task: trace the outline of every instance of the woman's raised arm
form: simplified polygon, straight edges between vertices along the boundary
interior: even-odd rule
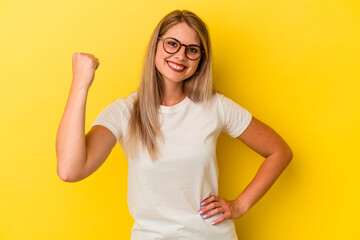
[[[107,158],[116,143],[116,138],[107,128],[100,126],[95,126],[85,135],[85,115],[87,95],[94,78],[95,71],[99,65],[98,59],[91,54],[81,53],[74,53],[72,57],[73,78],[67,102],[58,130],[56,140],[57,168],[57,173],[62,180],[68,182],[73,182],[81,180],[85,178],[95,171]]]

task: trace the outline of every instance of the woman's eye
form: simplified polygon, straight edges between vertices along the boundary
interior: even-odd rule
[[[194,54],[198,53],[198,49],[193,47],[190,47],[189,50],[190,53],[194,53]]]
[[[170,41],[169,40],[168,45],[172,47],[177,47],[178,45],[178,43],[174,41]]]

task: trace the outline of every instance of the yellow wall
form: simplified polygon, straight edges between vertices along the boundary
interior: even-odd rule
[[[102,167],[88,178],[77,183],[63,183],[56,174],[55,140],[57,128],[66,102],[72,75],[71,58],[73,52],[87,52],[99,57],[100,64],[88,98],[86,120],[87,131],[99,112],[118,97],[124,97],[137,87],[145,46],[156,24],[168,12],[175,9],[190,9],[202,17],[209,26],[213,44],[215,85],[223,93],[237,102],[280,133],[294,150],[294,160],[269,192],[243,217],[235,221],[239,238],[248,240],[315,239],[360,239],[359,227],[360,201],[358,148],[360,131],[360,82],[360,3],[356,0],[298,1],[292,0],[254,1],[250,0],[230,1],[187,0],[177,1],[123,1],[65,0],[59,1],[37,0],[2,0],[0,4],[0,100],[1,104],[0,145],[0,239],[9,240],[31,239],[129,239],[133,221],[127,210],[126,196],[127,163],[118,144]],[[253,177],[262,160],[260,156],[248,149],[240,142],[222,134],[219,139],[218,154],[220,173],[220,195],[229,199],[235,198]]]

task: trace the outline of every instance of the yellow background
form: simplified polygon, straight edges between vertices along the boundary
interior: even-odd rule
[[[126,200],[127,180],[127,164],[120,146],[116,146],[107,161],[93,175],[77,183],[63,183],[56,174],[55,137],[67,98],[72,76],[71,57],[74,52],[93,53],[101,61],[87,101],[86,132],[99,112],[118,97],[124,97],[137,88],[144,51],[151,33],[161,18],[173,9],[189,9],[198,14],[209,26],[213,45],[215,84],[218,90],[250,111],[255,116],[275,129],[292,147],[294,154],[293,161],[266,195],[246,215],[235,221],[239,239],[253,240],[310,239],[360,239],[359,224],[360,207],[358,150],[360,129],[360,80],[360,1],[329,0],[325,1],[266,0],[214,1],[202,0],[162,1],[24,0],[1,0],[0,5],[0,101],[1,105],[0,132],[0,240],[38,239],[129,239],[133,221],[128,212]],[[220,172],[220,196],[230,199],[235,198],[254,176],[263,159],[240,142],[224,134],[219,137],[218,156]]]

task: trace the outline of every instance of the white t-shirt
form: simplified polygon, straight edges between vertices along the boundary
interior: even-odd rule
[[[233,221],[229,219],[216,225],[210,223],[219,218],[221,213],[204,220],[198,212],[202,201],[210,195],[218,195],[218,169],[216,157],[216,147],[217,139],[221,131],[226,131],[231,137],[237,137],[247,128],[253,116],[246,110],[231,100],[216,92],[208,108],[204,108],[203,103],[196,103],[186,97],[182,102],[172,106],[160,106],[159,115],[164,142],[159,141],[160,157],[152,162],[146,150],[139,150],[132,160],[127,155],[128,167],[128,204],[130,213],[135,221],[132,229],[131,240],[177,239],[232,240],[237,239]],[[103,125],[111,131],[122,146],[125,154],[127,151],[122,141],[127,133],[128,122],[136,93],[125,99],[118,99],[104,109],[98,116],[92,125]]]

